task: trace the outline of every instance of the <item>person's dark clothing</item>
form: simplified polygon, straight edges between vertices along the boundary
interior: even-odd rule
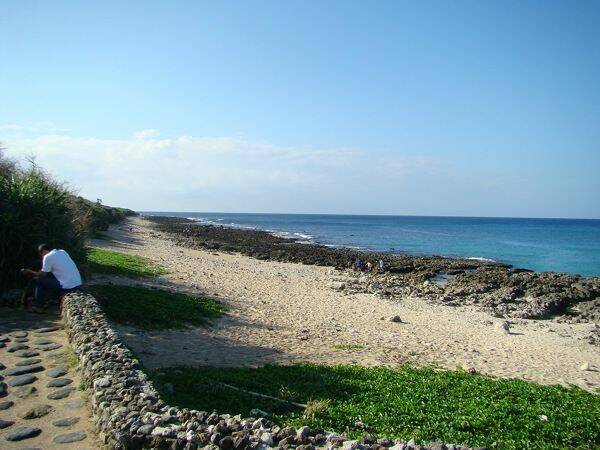
[[[48,294],[58,297],[62,290],[61,286],[59,282],[52,274],[48,274],[47,276],[34,278],[34,306],[39,308],[43,308],[45,299]]]

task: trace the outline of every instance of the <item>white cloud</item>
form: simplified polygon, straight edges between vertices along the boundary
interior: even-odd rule
[[[406,155],[379,157],[357,149],[319,149],[284,147],[263,141],[253,141],[232,137],[202,137],[186,136],[159,139],[157,130],[145,130],[134,133],[132,139],[102,139],[52,135],[5,140],[9,155],[18,156],[35,155],[39,164],[59,178],[68,182],[89,198],[103,198],[104,202],[143,210],[250,211],[311,212],[379,211],[391,192],[402,185],[401,193],[393,192],[396,202],[408,193],[409,179],[431,176],[439,170],[440,162],[433,158]]]
[[[134,138],[139,139],[145,139],[157,137],[159,134],[158,130],[152,129],[145,129],[143,130],[134,132],[133,134]]]
[[[25,125],[21,124],[0,124],[0,132],[2,132],[3,136],[15,138],[38,134],[59,133],[69,132],[71,130],[54,126],[51,122],[37,122],[39,123]]]

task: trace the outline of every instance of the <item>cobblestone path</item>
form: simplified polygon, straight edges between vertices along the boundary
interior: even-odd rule
[[[58,315],[39,315],[17,310],[2,308],[0,312],[0,449],[76,449],[80,450],[101,448],[94,433],[85,400],[85,392],[80,389],[80,379],[76,367],[76,358],[69,347],[66,332],[62,329]]]

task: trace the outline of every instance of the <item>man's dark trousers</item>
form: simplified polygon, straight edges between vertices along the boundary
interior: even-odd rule
[[[34,279],[34,306],[38,308],[43,308],[46,295],[49,293],[53,295],[58,296],[62,292],[61,286],[59,282],[51,273],[46,276],[42,277],[38,277]]]

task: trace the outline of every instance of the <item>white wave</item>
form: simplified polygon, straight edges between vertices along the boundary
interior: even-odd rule
[[[188,217],[186,218],[195,222],[200,225],[209,225],[225,227],[231,228],[256,230],[257,227],[238,224],[233,222],[229,223],[222,223],[223,218],[217,218],[213,220],[201,217]]]
[[[312,243],[314,238],[312,235],[303,233],[296,232],[282,231],[272,230],[266,229],[268,230],[264,230],[274,236],[286,239],[294,240],[300,243]]]
[[[369,250],[363,247],[349,245],[339,244],[331,244],[319,243],[319,245],[320,245],[331,248],[343,248],[357,250]]]
[[[493,259],[481,257],[467,257],[466,259],[470,260],[474,260],[478,261],[495,263],[497,261]]]
[[[305,234],[296,232],[294,232],[293,235],[301,239],[306,240],[311,240],[314,238],[313,236],[309,234]]]
[[[293,242],[299,244],[311,245],[315,243],[314,241],[310,240],[297,240]]]
[[[195,222],[199,224],[208,224],[212,225],[216,224],[216,223],[208,219],[199,217],[187,217],[187,219]]]

